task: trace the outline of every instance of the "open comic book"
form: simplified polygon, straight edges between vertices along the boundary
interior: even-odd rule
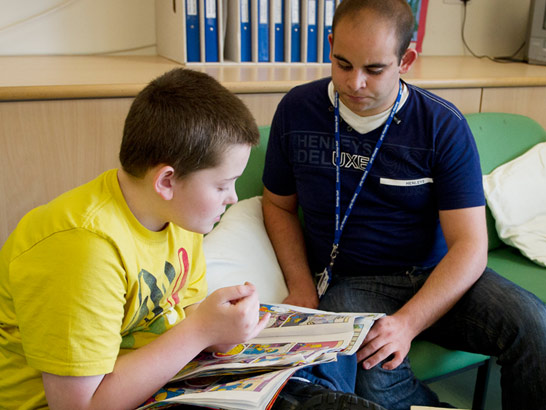
[[[377,313],[335,313],[308,309],[287,305],[261,304],[260,314],[270,313],[271,317],[267,326],[256,338],[237,346],[227,353],[202,353],[189,363],[163,388],[138,409],[167,407],[175,402],[222,409],[266,409],[271,406],[278,393],[292,374],[297,370],[303,367],[336,360],[338,354],[350,355],[357,351],[374,321],[385,315]]]

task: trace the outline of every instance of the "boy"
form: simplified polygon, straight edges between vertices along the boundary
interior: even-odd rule
[[[136,98],[127,117],[120,152],[121,169],[107,171],[96,179],[64,194],[26,215],[0,250],[0,403],[11,408],[100,409],[135,408],[153,394],[203,349],[225,349],[256,336],[269,318],[258,319],[259,302],[255,288],[250,284],[221,289],[206,298],[205,263],[202,248],[202,234],[209,232],[229,204],[237,202],[234,184],[245,168],[251,147],[259,142],[258,129],[249,111],[239,99],[208,75],[184,69],[175,69],[152,81]]]

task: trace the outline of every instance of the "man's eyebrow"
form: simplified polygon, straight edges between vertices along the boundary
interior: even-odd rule
[[[390,65],[391,64],[379,63],[373,63],[369,64],[364,66],[364,67],[369,69],[371,68],[373,69],[384,68]],[[352,62],[351,64],[347,59],[342,56],[337,54],[333,54],[333,58],[334,56],[336,59],[341,61],[352,66]]]
[[[350,64],[350,63],[347,59],[342,56],[337,54],[333,54],[333,55],[336,59],[344,62],[348,64]]]
[[[387,67],[391,65],[389,62],[389,64],[381,63],[374,63],[364,66],[369,69],[372,68],[372,69],[383,68]]]

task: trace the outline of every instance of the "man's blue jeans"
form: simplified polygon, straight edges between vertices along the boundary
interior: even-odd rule
[[[446,315],[419,336],[444,347],[494,356],[501,367],[501,380],[503,409],[532,410],[546,409],[546,305],[532,294],[503,278],[490,269],[486,269],[481,277]],[[419,290],[431,271],[414,269],[394,276],[377,276],[334,278],[327,292],[320,302],[320,309],[333,311],[374,312],[394,313]],[[391,410],[407,410],[412,405],[439,406],[438,396],[413,375],[407,358],[396,370],[385,370],[379,365],[367,371],[357,364],[355,392],[359,395]],[[348,386],[354,379],[351,363],[345,358],[336,370],[331,368],[336,364],[330,364],[330,370],[326,371],[319,366],[305,369],[297,374],[330,387]],[[340,382],[340,377],[345,377],[345,381]]]

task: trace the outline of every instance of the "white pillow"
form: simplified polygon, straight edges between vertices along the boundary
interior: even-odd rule
[[[253,283],[257,288],[261,303],[281,303],[288,294],[283,275],[263,223],[263,216],[261,204],[261,196],[243,200],[231,206],[223,216],[218,224],[204,239],[203,245],[207,266],[207,276],[209,293],[219,288],[234,285],[242,284],[246,281]]]
[[[495,221],[499,237],[506,243],[517,248],[530,259],[541,265],[546,266],[546,143],[541,143],[536,145],[520,157],[498,167],[483,179],[485,195]]]

